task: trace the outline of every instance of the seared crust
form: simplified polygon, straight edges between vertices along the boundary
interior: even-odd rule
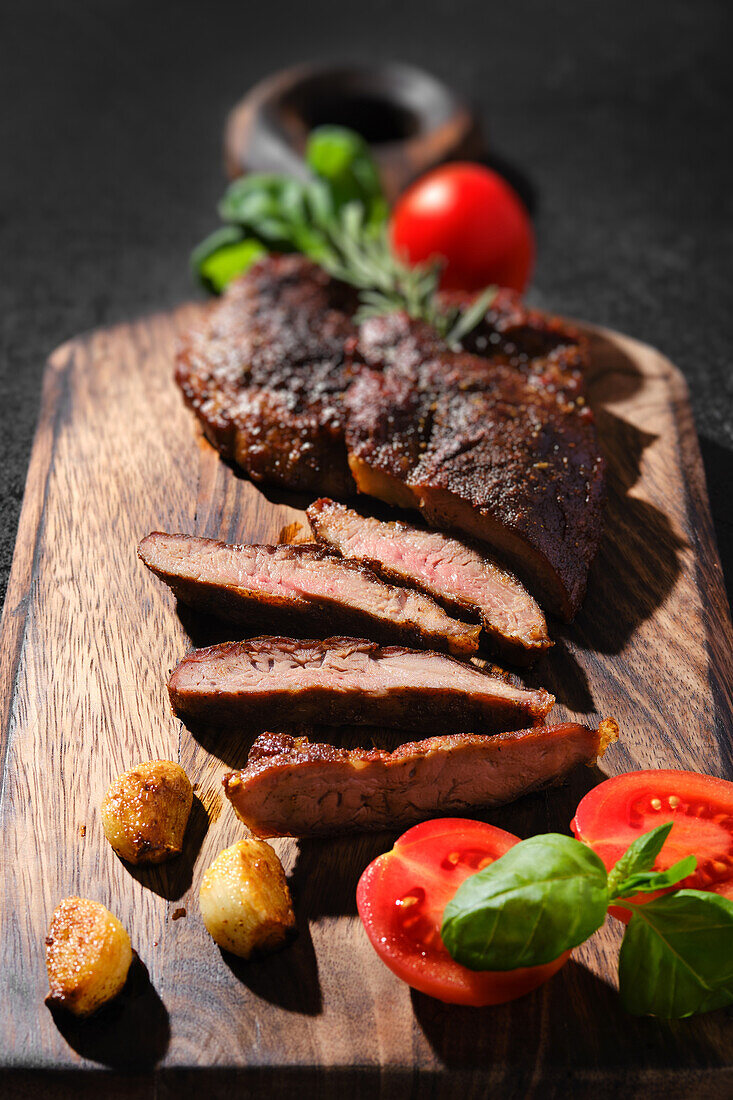
[[[356,304],[354,292],[299,255],[264,258],[232,286],[198,326],[191,330],[178,351],[175,376],[185,400],[201,421],[205,434],[224,457],[239,464],[252,479],[303,491],[327,491],[335,495],[347,495],[355,489],[347,464],[343,435],[342,395],[354,374],[349,355],[356,340],[356,330],[350,318]]]
[[[619,735],[614,719],[605,719],[596,731],[572,722],[491,736],[452,734],[404,744],[393,752],[374,749],[346,750],[284,734],[266,733],[254,743],[246,769],[224,776],[224,789],[240,819],[257,836],[300,836],[404,826],[429,817],[464,812],[508,802],[525,793],[557,782],[578,763],[592,764]]]
[[[347,446],[351,468],[360,489],[399,505],[418,508],[432,526],[457,531],[491,545],[538,595],[548,609],[568,620],[573,617],[583,598],[589,567],[600,539],[603,472],[592,415],[585,403],[583,385],[584,354],[580,343],[561,344],[546,357],[499,354],[489,360],[472,354],[447,352],[430,329],[400,313],[365,322],[361,330],[359,353],[372,369],[363,369],[348,392]]]
[[[536,309],[526,308],[517,292],[501,287],[482,320],[460,343],[465,352],[491,359],[503,360],[519,370],[525,370],[533,361],[578,353],[584,362],[588,355],[588,342],[584,335],[563,319]],[[453,291],[441,293],[441,300],[447,304],[468,305],[476,296]]]
[[[419,509],[430,524],[484,542],[519,575],[549,611],[569,621],[580,605],[601,532],[603,468],[591,412],[584,401],[583,374],[587,358],[587,343],[562,321],[524,308],[513,293],[501,290],[482,324],[464,341],[464,352],[449,351],[432,329],[399,313],[372,319],[357,329],[352,320],[356,293],[301,256],[266,257],[233,285],[180,347],[175,375],[186,401],[219,451],[247,471],[253,480],[343,498],[358,490],[402,507]]]
[[[331,638],[322,642],[278,637],[262,637],[247,641],[226,643],[194,651],[181,661],[169,679],[169,694],[175,713],[197,723],[235,727],[247,724],[262,729],[273,723],[302,728],[306,724],[345,725],[384,725],[402,729],[439,730],[448,727],[489,731],[517,728],[545,717],[555,700],[545,689],[521,689],[447,655],[392,646],[381,647],[365,639]]]

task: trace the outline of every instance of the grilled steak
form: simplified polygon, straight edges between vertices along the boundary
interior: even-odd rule
[[[242,466],[254,480],[341,498],[358,489],[391,503],[420,510],[431,525],[487,542],[552,611],[569,620],[582,601],[588,570],[599,540],[603,475],[593,422],[583,394],[584,344],[559,321],[523,308],[510,292],[501,291],[484,321],[465,339],[465,352],[449,351],[432,329],[399,313],[373,319],[358,328],[352,323],[356,293],[301,256],[266,257],[233,284],[184,342],[178,354],[176,376],[185,399],[222,455]]]
[[[361,328],[359,354],[372,369],[363,368],[347,393],[347,447],[352,471],[360,490],[402,507],[418,507],[430,524],[487,542],[528,584],[548,609],[566,619],[572,618],[583,599],[588,571],[600,538],[603,474],[592,416],[583,399],[583,358],[579,345],[561,345],[544,358],[499,352],[491,360],[469,353],[447,351],[430,328],[400,313],[368,320]]]
[[[345,495],[355,490],[345,456],[341,397],[354,372],[348,357],[357,337],[350,317],[355,307],[355,292],[301,256],[289,255],[265,258],[232,285],[222,299],[211,308],[203,322],[189,333],[177,356],[176,379],[187,403],[202,423],[206,435],[223,456],[238,463],[254,481],[264,481],[299,490]]]
[[[561,319],[535,309],[528,309],[514,291],[505,288],[499,290],[481,322],[460,342],[464,351],[505,362],[525,371],[532,360],[567,354],[587,356],[586,340],[571,326]],[[441,293],[441,298],[446,305],[466,305],[466,295],[458,290]]]
[[[450,815],[508,802],[530,791],[555,783],[579,763],[592,764],[619,735],[615,721],[606,719],[597,731],[572,723],[488,736],[456,734],[405,744],[393,752],[366,749],[346,750],[282,734],[266,734],[255,742],[246,769],[225,776],[224,789],[238,815],[255,836],[309,836],[327,833],[401,827],[438,815]]]
[[[320,642],[278,637],[263,637],[242,642],[226,643],[194,651],[181,661],[168,680],[173,711],[201,724],[235,726],[247,723],[264,729],[273,724],[299,726],[311,724],[384,726],[434,731],[451,727],[489,732],[520,727],[545,716],[555,700],[547,691],[519,689],[474,667],[438,653],[379,646],[363,639],[333,638]]]
[[[542,611],[520,582],[511,574],[483,556],[476,547],[436,531],[429,531],[400,522],[385,522],[361,515],[352,509],[328,499],[320,499],[307,509],[308,518],[317,541],[347,558],[361,561],[389,580],[418,587],[452,609],[467,611],[479,617],[493,650],[500,656],[519,664],[527,664],[551,645]]]
[[[364,565],[334,557],[315,545],[235,546],[204,538],[156,532],[143,539],[137,553],[150,569],[171,587],[181,602],[241,624],[261,626],[266,621],[269,629],[302,632],[306,629],[329,635],[335,630],[367,635],[379,641],[429,647],[464,656],[476,652],[480,628],[453,619],[428,596],[386,583]]]

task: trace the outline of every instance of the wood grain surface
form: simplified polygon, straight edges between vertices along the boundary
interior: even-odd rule
[[[290,877],[301,932],[291,948],[250,964],[222,954],[202,927],[196,897],[202,871],[242,831],[221,795],[221,775],[245,759],[252,734],[191,733],[169,713],[165,674],[189,646],[211,638],[211,626],[182,609],[135,557],[138,539],[155,527],[229,539],[275,541],[283,526],[303,520],[304,499],[261,491],[230,469],[198,434],[170,379],[174,341],[199,307],[76,338],[50,359],[0,639],[0,702],[2,745],[0,944],[0,1095],[223,1096],[237,1095],[358,1097],[609,1096],[731,1096],[733,1023],[725,1011],[673,1024],[625,1016],[613,987],[620,926],[610,920],[548,985],[519,1002],[493,1009],[451,1008],[408,990],[376,958],[355,915],[354,886],[368,861],[391,845],[393,834],[306,842],[274,841]],[[653,766],[689,768],[733,778],[732,637],[698,450],[682,377],[659,353],[628,338],[596,331],[590,388],[610,469],[606,531],[582,613],[572,627],[551,626],[558,643],[531,674],[558,696],[557,717],[614,715],[621,723],[622,741],[601,762],[605,774]],[[45,1008],[44,936],[55,903],[74,892],[103,902],[125,923],[139,957],[123,997],[97,1018],[79,1024]],[[133,869],[118,860],[103,837],[98,804],[114,775],[149,757],[179,759],[198,788],[183,857],[157,868]],[[569,783],[486,816],[519,835],[566,828],[579,797],[602,776],[583,768]]]

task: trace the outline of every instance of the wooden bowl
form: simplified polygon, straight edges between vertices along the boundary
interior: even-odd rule
[[[446,160],[479,158],[485,153],[479,125],[474,113],[447,87],[424,71],[396,63],[381,66],[359,67],[300,66],[277,73],[256,85],[228,116],[225,134],[225,164],[230,179],[251,171],[283,172],[302,177],[308,175],[302,159],[309,130],[324,123],[339,124],[353,128],[369,141],[378,164],[386,196],[391,203],[412,179]]]

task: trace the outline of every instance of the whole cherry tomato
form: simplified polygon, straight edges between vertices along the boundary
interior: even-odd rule
[[[534,235],[528,214],[518,195],[502,177],[487,167],[469,163],[454,163],[437,168],[419,179],[398,200],[391,219],[392,243],[398,255],[413,264],[440,257],[445,261],[440,288],[448,290],[475,291],[492,284],[509,287],[521,293],[527,284],[534,260]]]

